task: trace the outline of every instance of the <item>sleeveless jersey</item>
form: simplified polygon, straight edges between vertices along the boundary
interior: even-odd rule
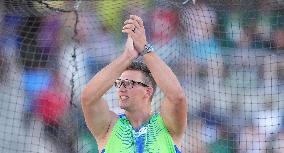
[[[149,119],[150,120],[137,129],[134,129],[131,125],[125,114],[119,116],[119,118],[114,126],[110,137],[106,145],[105,149],[102,150],[102,153],[181,153],[175,145],[164,123],[160,114],[156,113]]]

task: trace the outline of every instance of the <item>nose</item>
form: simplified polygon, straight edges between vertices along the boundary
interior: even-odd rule
[[[121,85],[119,89],[118,87],[118,91],[120,92],[124,92],[128,89],[123,85]]]

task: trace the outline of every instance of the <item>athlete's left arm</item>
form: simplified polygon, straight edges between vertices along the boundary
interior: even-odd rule
[[[165,99],[162,101],[161,106],[161,115],[170,133],[177,137],[181,137],[185,130],[187,123],[187,112],[186,97],[182,88],[178,80],[175,75],[172,71],[163,60],[162,60],[153,52],[144,55],[144,60],[147,66],[151,72],[157,84],[165,95]]]

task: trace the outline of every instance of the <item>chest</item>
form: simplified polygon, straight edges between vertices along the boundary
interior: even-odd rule
[[[106,147],[106,151],[110,153],[113,148],[116,148],[115,151],[122,152],[140,153],[151,152],[156,153],[169,152],[172,152],[168,150],[174,150],[174,145],[170,135],[169,134],[165,127],[158,121],[160,120],[153,118],[155,119],[151,119],[148,123],[143,125],[139,128],[135,129],[131,126],[127,120],[122,120],[124,119],[119,120],[118,122],[113,129],[111,136],[108,142]]]

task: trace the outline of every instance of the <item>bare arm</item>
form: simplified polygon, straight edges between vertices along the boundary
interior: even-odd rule
[[[144,60],[147,66],[151,72],[157,84],[165,95],[165,99],[163,101],[161,105],[161,115],[169,131],[173,133],[177,136],[181,136],[185,130],[187,117],[187,111],[186,100],[185,95],[181,86],[176,77],[170,68],[153,52],[144,55]]]
[[[112,86],[115,81],[127,67],[131,63],[133,59],[137,57],[137,53],[134,49],[133,45],[133,41],[130,37],[126,43],[125,50],[122,55],[121,55],[111,63],[104,68],[93,77],[88,83],[84,89],[81,95],[81,99],[82,107],[86,123],[88,127],[92,133],[96,138],[100,138],[104,137],[110,127],[112,122],[117,118],[115,114],[109,110],[109,108],[106,102],[102,97]]]
[[[144,55],[144,61],[147,66],[151,72],[157,84],[165,95],[165,99],[163,101],[161,108],[161,115],[168,129],[175,137],[180,138],[185,130],[187,118],[187,111],[186,100],[185,95],[181,86],[175,75],[172,71],[166,64],[166,63],[162,60],[153,52]],[[144,49],[144,45],[147,43],[145,34],[145,30],[143,24],[143,22],[140,17],[134,16],[130,16],[130,19],[125,22],[124,31],[130,35],[133,38],[134,42],[135,49],[141,53]],[[132,30],[135,26],[135,33]]]

